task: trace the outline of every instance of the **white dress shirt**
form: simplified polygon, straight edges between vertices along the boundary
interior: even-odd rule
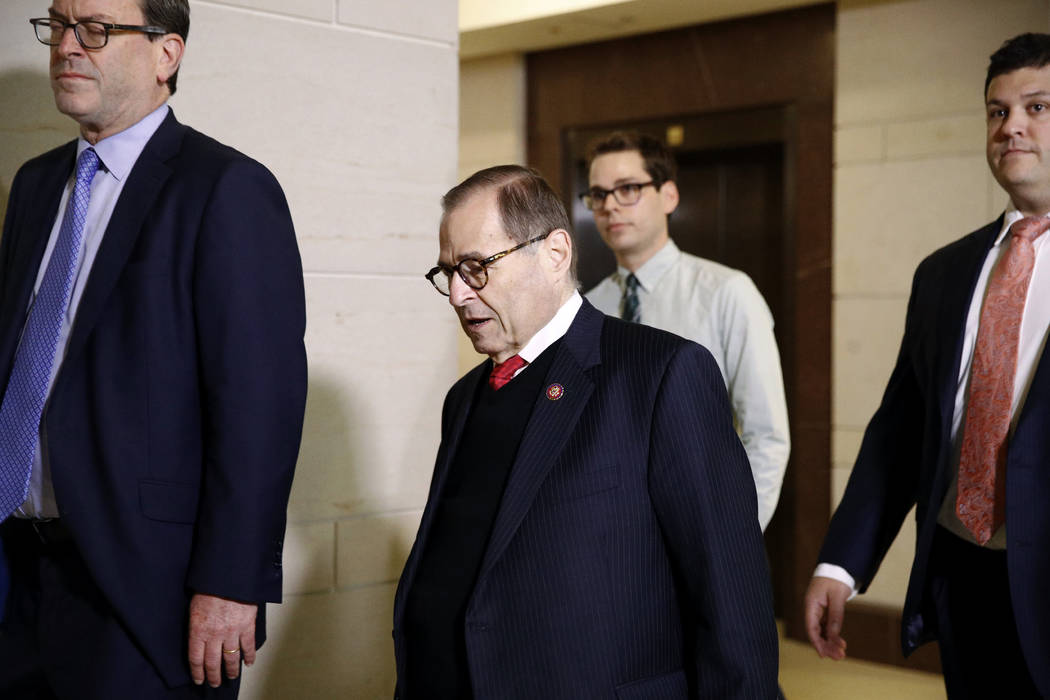
[[[789,428],[779,354],[774,336],[772,315],[758,290],[746,274],[715,262],[684,253],[671,240],[634,273],[639,282],[638,290],[640,319],[642,323],[671,332],[705,346],[714,357],[725,381],[738,431],[749,460],[756,485],[760,526],[765,530],[777,505],[790,450]],[[629,271],[622,267],[587,293],[586,297],[599,310],[618,318],[625,281]]]
[[[991,271],[1006,250],[1005,240],[1010,227],[1024,216],[1012,207],[1005,213],[1002,228],[985,260],[972,297],[967,317],[956,389],[951,432],[954,472],[947,495],[938,514],[938,523],[960,537],[974,543],[975,539],[955,515],[958,463],[962,440],[962,428],[968,399],[970,371],[976,342],[982,308]],[[1034,242],[1035,260],[1021,323],[1011,411],[1010,435],[1012,435],[1029,389],[1031,381],[1045,345],[1050,318],[1050,247],[1047,243],[1050,235],[1042,234]],[[856,592],[856,580],[842,567],[821,562],[814,575],[833,578],[847,584]],[[995,532],[986,546],[995,549],[1004,549],[1006,545],[1005,524]]]
[[[68,307],[61,324],[55,357],[48,386],[48,395],[62,363],[77,309],[112,213],[129,174],[145,146],[168,114],[169,109],[166,103],[126,130],[101,140],[93,146],[81,137],[78,141],[76,157],[89,147],[94,148],[101,164],[92,181],[90,198],[82,234],[80,253]],[[34,456],[27,499],[15,513],[15,517],[32,518],[53,518],[59,516],[50,475],[50,467],[42,457],[42,447],[39,441]],[[59,203],[57,215],[39,269],[26,317],[35,299],[57,240],[66,206],[75,184],[74,169]]]
[[[578,292],[573,292],[572,296],[562,305],[550,321],[531,338],[518,354],[524,360],[531,365],[546,349],[566,334],[582,305],[582,298]],[[514,373],[515,377],[530,366],[526,365]]]

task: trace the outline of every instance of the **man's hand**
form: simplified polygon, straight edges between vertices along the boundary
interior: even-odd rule
[[[846,655],[846,642],[840,635],[843,622],[845,604],[852,592],[849,586],[837,580],[816,575],[811,580],[805,595],[804,614],[806,628],[809,639],[821,658],[843,659]]]
[[[190,601],[188,656],[192,679],[198,686],[207,679],[210,686],[217,687],[221,684],[224,667],[226,676],[232,679],[238,677],[242,655],[246,666],[251,666],[255,659],[255,624],[257,605],[241,602],[204,594],[195,594]]]

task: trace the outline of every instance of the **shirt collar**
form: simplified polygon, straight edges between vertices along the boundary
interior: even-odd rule
[[[997,237],[994,242],[993,247],[998,247],[1004,240],[1011,226],[1025,216],[1012,205],[1005,211],[1003,218],[1003,225]],[[1035,240],[1037,249],[1041,241],[1047,238],[1046,233]],[[1050,212],[1042,216],[1050,217]]]
[[[521,350],[518,354],[522,359],[529,363],[533,362],[550,346],[565,335],[582,305],[582,298],[578,291],[574,291],[572,295],[559,309],[549,322],[535,334]]]
[[[137,123],[122,131],[101,140],[93,146],[82,137],[78,139],[77,156],[90,147],[94,149],[101,163],[110,174],[119,181],[124,181],[149,140],[166,117],[169,110],[168,105],[165,103],[147,115]]]
[[[648,292],[652,290],[666,272],[670,270],[680,257],[681,253],[674,241],[669,238],[666,244],[633,273],[638,280],[641,288]],[[623,267],[617,267],[618,281],[622,288],[631,272]]]

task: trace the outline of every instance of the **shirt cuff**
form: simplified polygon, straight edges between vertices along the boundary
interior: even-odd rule
[[[847,600],[852,600],[858,593],[856,586],[855,579],[843,568],[836,565],[825,563],[819,563],[813,575],[815,577],[817,576],[829,578],[840,582],[850,587],[851,593]]]

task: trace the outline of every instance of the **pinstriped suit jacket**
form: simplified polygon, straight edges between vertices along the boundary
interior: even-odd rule
[[[623,698],[774,698],[777,692],[777,641],[753,483],[746,457],[733,428],[725,389],[715,362],[701,346],[658,330],[605,316],[585,301],[556,354],[544,386],[558,382],[565,390],[558,401],[539,394],[510,475],[465,617],[466,649],[474,694],[477,700]],[[394,636],[400,682],[397,695],[404,700],[427,698],[427,688],[405,688],[404,600],[413,582],[449,467],[455,455],[477,385],[486,378],[491,364],[485,361],[455,384],[446,398],[442,420],[442,437],[427,506],[395,598]]]

